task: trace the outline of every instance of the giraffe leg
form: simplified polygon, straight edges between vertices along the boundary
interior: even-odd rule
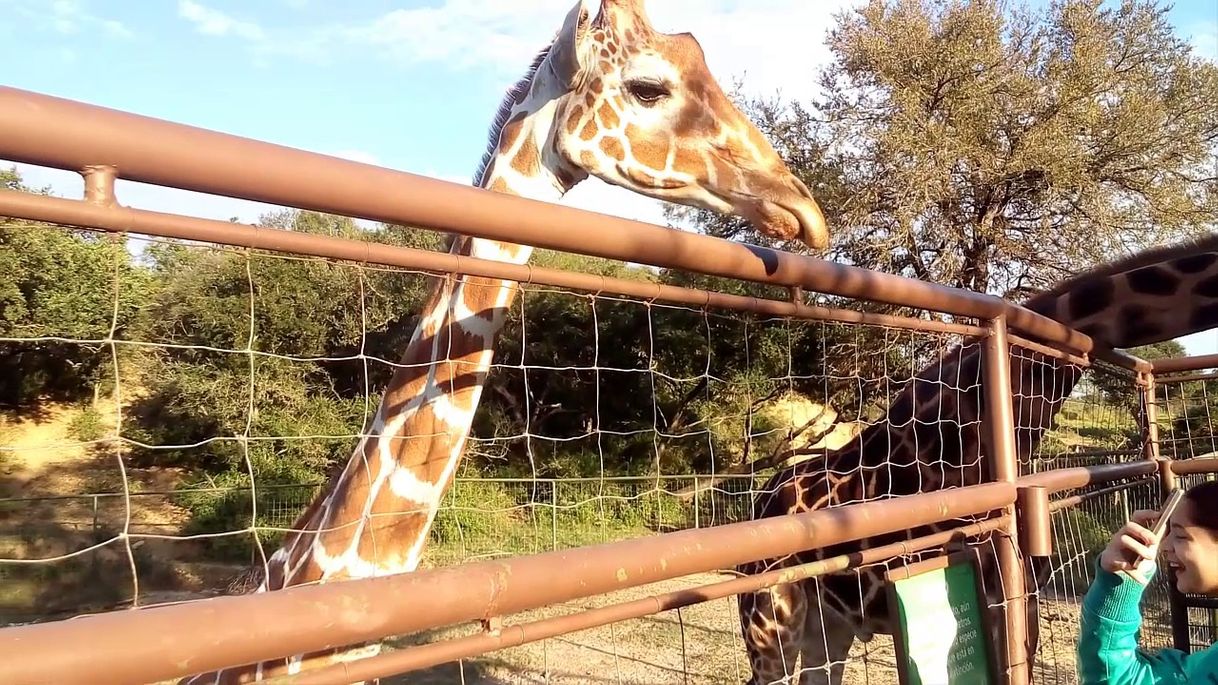
[[[808,600],[805,619],[806,625],[800,647],[801,659],[799,685],[841,685],[846,662],[856,636],[853,623],[829,604],[819,600],[816,586],[811,580],[805,584]]]
[[[746,685],[770,685],[791,683],[795,672],[796,660],[804,640],[808,602],[804,589],[801,584],[788,584],[739,595],[739,609],[743,639],[748,653],[752,674]]]

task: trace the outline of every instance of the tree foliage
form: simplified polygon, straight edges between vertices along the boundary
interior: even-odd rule
[[[152,282],[131,263],[123,241],[103,234],[65,230],[34,222],[0,217],[0,322],[0,337],[34,339],[22,344],[0,342],[0,404],[19,408],[41,397],[72,401],[91,396],[95,385],[114,374],[114,354],[105,340],[124,337],[137,321]],[[7,190],[26,190],[15,171],[0,171],[0,184]],[[71,344],[56,338],[87,342]]]
[[[1127,0],[1113,7],[1094,0],[1059,0],[1041,11],[984,0],[875,0],[841,16],[827,39],[834,59],[820,77],[820,97],[813,103],[752,100],[744,104],[826,205],[835,234],[831,258],[943,284],[1016,298],[1112,256],[1218,226],[1218,200],[1215,146],[1218,135],[1218,66],[1198,56],[1172,31],[1163,5]],[[742,222],[699,212],[675,211],[676,215],[719,235],[756,239]]]
[[[1172,32],[1161,6],[1145,2],[1057,1],[1040,12],[983,0],[875,0],[841,16],[828,37],[833,59],[820,78],[820,96],[811,103],[753,100],[741,104],[823,202],[835,233],[829,259],[1014,298],[1118,253],[1215,227],[1218,66],[1200,59]],[[116,374],[140,390],[124,421],[124,436],[149,447],[132,450],[133,464],[181,465],[208,479],[238,484],[252,465],[259,483],[314,480],[349,456],[415,327],[433,275],[171,242],[150,244],[137,259],[121,238],[0,219],[0,290],[0,336],[23,340],[0,345],[0,402],[28,404],[36,397],[86,398]],[[510,311],[475,422],[471,466],[485,473],[558,476],[722,470],[765,462],[774,443],[755,439],[799,430],[762,417],[762,408],[791,395],[828,401],[844,420],[874,419],[904,381],[944,350],[948,337],[742,314],[528,287]],[[786,299],[790,293],[765,286],[539,251],[533,264],[750,297]],[[261,219],[264,226],[426,249],[442,249],[444,235],[397,226],[361,227],[345,218],[287,210]],[[672,219],[720,237],[768,243],[740,219],[680,208]],[[1110,404],[1123,401],[1129,388],[1095,382]],[[82,344],[38,340],[43,337],[99,341]],[[0,181],[16,190],[21,180],[9,172]]]

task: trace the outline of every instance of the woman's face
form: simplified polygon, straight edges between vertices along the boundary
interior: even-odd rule
[[[1161,546],[1168,564],[1175,572],[1177,588],[1181,593],[1218,595],[1218,538],[1212,530],[1196,525],[1192,517],[1192,503],[1186,500],[1180,504],[1170,520],[1169,527]]]

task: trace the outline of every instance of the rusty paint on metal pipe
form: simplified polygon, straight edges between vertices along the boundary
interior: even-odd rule
[[[405,247],[226,222],[115,206],[101,207],[80,201],[0,190],[0,215],[114,232],[134,232],[158,237],[188,240],[423,271],[488,277],[571,289],[598,294],[612,294],[664,302],[744,311],[800,319],[880,326],[981,337],[989,333],[984,327],[891,315],[862,312],[709,291],[525,265],[521,265]]]
[[[1106,495],[1157,482],[1157,478],[1151,477],[1127,483],[1106,487],[1080,494],[1070,496],[1052,501],[1049,506],[1049,512],[1055,512],[1074,507],[1084,502]]]
[[[1159,459],[1160,453],[1157,406],[1155,394],[1156,384],[1156,376],[1152,373],[1143,373],[1138,375],[1137,386],[1139,393],[1139,398],[1142,411],[1140,416],[1144,458],[1153,461]]]
[[[1021,487],[1036,486],[1046,487],[1050,494],[1083,487],[1094,484],[1114,481],[1129,478],[1150,476],[1157,472],[1156,464],[1143,460],[1119,464],[1109,464],[1061,469],[1023,476],[1018,480],[1017,485]]]
[[[84,181],[84,202],[103,207],[110,207],[118,205],[114,190],[117,175],[117,171],[113,166],[103,165],[86,167],[81,173]]]
[[[1006,316],[1011,325],[1045,341],[1065,345],[1079,352],[1090,352],[1092,339],[1055,321],[995,297],[766,248],[663,227],[463,185],[8,87],[0,87],[0,158],[74,171],[95,164],[114,165],[124,179],[262,202],[569,252],[827,293],[984,319]]]
[[[1205,381],[1218,379],[1218,371],[1210,371],[1212,372],[1194,373],[1188,373],[1180,375],[1173,375],[1162,377],[1156,377],[1156,381],[1158,385],[1178,384],[1190,382]]]
[[[1095,358],[1109,363],[1120,368],[1137,373],[1150,373],[1154,369],[1151,362],[1121,350],[1098,346],[1091,352]]]
[[[999,316],[990,322],[991,334],[984,342],[983,388],[985,395],[988,457],[993,465],[993,476],[995,481],[1014,485],[1019,477],[1019,466],[1014,433],[1014,419],[1010,372],[1010,351],[1006,319]],[[1003,660],[1009,685],[1026,685],[1029,681],[1028,646],[1029,636],[1025,611],[1026,601],[1025,578],[1019,552],[1019,540],[1016,509],[1013,503],[1005,509],[1010,522],[1003,531],[1006,541],[997,545],[998,564],[1005,596],[1005,629],[1006,653]]]
[[[1177,460],[1169,460],[1170,471],[1178,475],[1184,475],[1207,474],[1218,473],[1218,458],[1201,458]]]
[[[1014,335],[1008,334],[1008,341],[1012,345],[1036,352],[1045,356],[1058,359],[1083,367],[1091,367],[1091,361],[1087,357],[1074,354],[1068,351],[1045,345]]]
[[[480,655],[496,650],[706,602],[888,560],[896,556],[940,546],[961,538],[971,538],[999,529],[1010,523],[1006,516],[991,519],[913,539],[781,569],[656,595],[558,617],[507,626],[495,634],[479,634],[390,652],[357,661],[338,664],[281,680],[298,685],[319,685],[357,682],[394,675]]]
[[[83,671],[94,675],[95,684],[157,681],[225,667],[315,651],[506,614],[707,571],[992,511],[1013,504],[1016,490],[1011,483],[994,483],[893,499],[585,547],[395,575],[296,587],[266,593],[220,597],[135,611],[107,613],[0,630],[0,683],[70,682]],[[191,626],[191,640],[181,640],[181,625]]]
[[[1160,376],[1164,374],[1187,372],[1218,368],[1218,354],[1203,355],[1154,360],[1152,364],[1153,373]],[[1161,378],[1160,382],[1169,383],[1171,379]]]
[[[1026,555],[1038,557],[1049,557],[1052,553],[1052,533],[1050,515],[1048,490],[1042,486],[1027,486],[1017,488],[1017,504],[1020,541],[1023,551]]]

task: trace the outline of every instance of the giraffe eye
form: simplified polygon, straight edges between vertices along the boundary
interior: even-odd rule
[[[635,98],[646,105],[651,105],[666,97],[670,94],[667,88],[663,85],[659,83],[646,81],[633,81],[626,84],[627,91]]]

